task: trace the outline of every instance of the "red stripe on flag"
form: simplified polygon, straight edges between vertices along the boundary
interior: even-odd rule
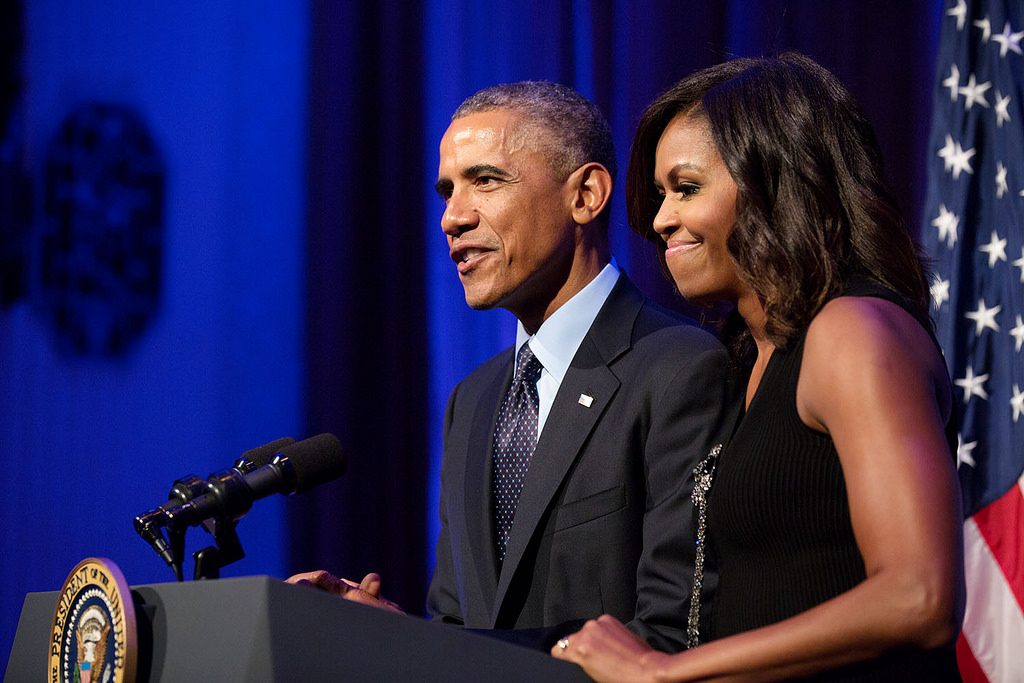
[[[957,643],[957,660],[963,683],[989,683],[988,678],[978,664],[969,645],[962,636]]]
[[[978,511],[973,518],[1007,581],[1008,585],[1018,604],[1024,611],[1024,494],[1019,484],[1012,487],[1008,492],[991,504]]]

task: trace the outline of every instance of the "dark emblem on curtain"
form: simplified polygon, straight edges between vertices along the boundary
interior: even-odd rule
[[[38,297],[62,344],[82,354],[111,356],[125,352],[141,335],[157,311],[161,284],[165,173],[162,159],[140,116],[128,107],[112,104],[86,104],[69,114],[49,148],[46,166],[44,214],[41,227],[40,270]]]

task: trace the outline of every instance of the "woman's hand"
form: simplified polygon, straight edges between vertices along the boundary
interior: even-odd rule
[[[597,619],[588,621],[581,630],[562,639],[552,648],[551,654],[557,658],[573,662],[581,666],[593,680],[621,683],[654,681],[656,672],[660,664],[668,655],[654,650],[615,618],[604,614]]]

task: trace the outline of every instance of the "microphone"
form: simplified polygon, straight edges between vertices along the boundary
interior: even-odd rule
[[[288,436],[248,451],[229,469],[211,475],[204,481],[192,475],[176,481],[165,504],[135,518],[134,525],[138,534],[152,546],[168,565],[177,570],[175,555],[161,529],[168,528],[172,536],[182,533],[187,526],[196,526],[211,518],[237,521],[249,511],[254,501],[276,493],[287,495],[299,493],[342,476],[346,467],[346,458],[339,440],[332,434],[324,433],[297,443]]]
[[[325,433],[285,447],[265,465],[243,475],[233,468],[218,475],[213,475],[207,480],[208,492],[180,505],[164,509],[166,524],[171,529],[198,525],[204,520],[212,518],[230,521],[238,520],[250,510],[253,502],[276,493],[293,495],[340,477],[346,468],[346,459],[340,442],[333,434]]]
[[[269,463],[272,457],[288,446],[297,442],[292,437],[282,437],[271,442],[246,451],[234,463],[231,468],[240,474],[244,475]],[[168,505],[181,505],[206,492],[207,488],[207,482],[192,473],[175,481],[168,495]],[[210,477],[223,476],[228,473],[226,469],[222,473],[211,474]]]
[[[192,473],[175,481],[168,495],[167,503],[135,518],[134,525],[136,531],[170,566],[175,567],[174,553],[160,529],[166,525],[166,509],[184,504],[196,497],[202,495],[207,489],[207,482]],[[284,437],[244,452],[231,468],[241,476],[268,463],[273,456],[285,447],[296,442],[292,437]],[[211,476],[225,476],[229,470]]]

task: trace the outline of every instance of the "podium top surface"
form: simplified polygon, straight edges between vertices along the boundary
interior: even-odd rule
[[[554,659],[547,654],[456,628],[351,602],[305,586],[295,586],[264,576],[144,585],[131,587],[139,633],[139,681],[217,680],[222,681],[476,681],[583,682],[591,680],[577,666]],[[52,620],[59,591],[27,594],[4,681],[44,680]]]

